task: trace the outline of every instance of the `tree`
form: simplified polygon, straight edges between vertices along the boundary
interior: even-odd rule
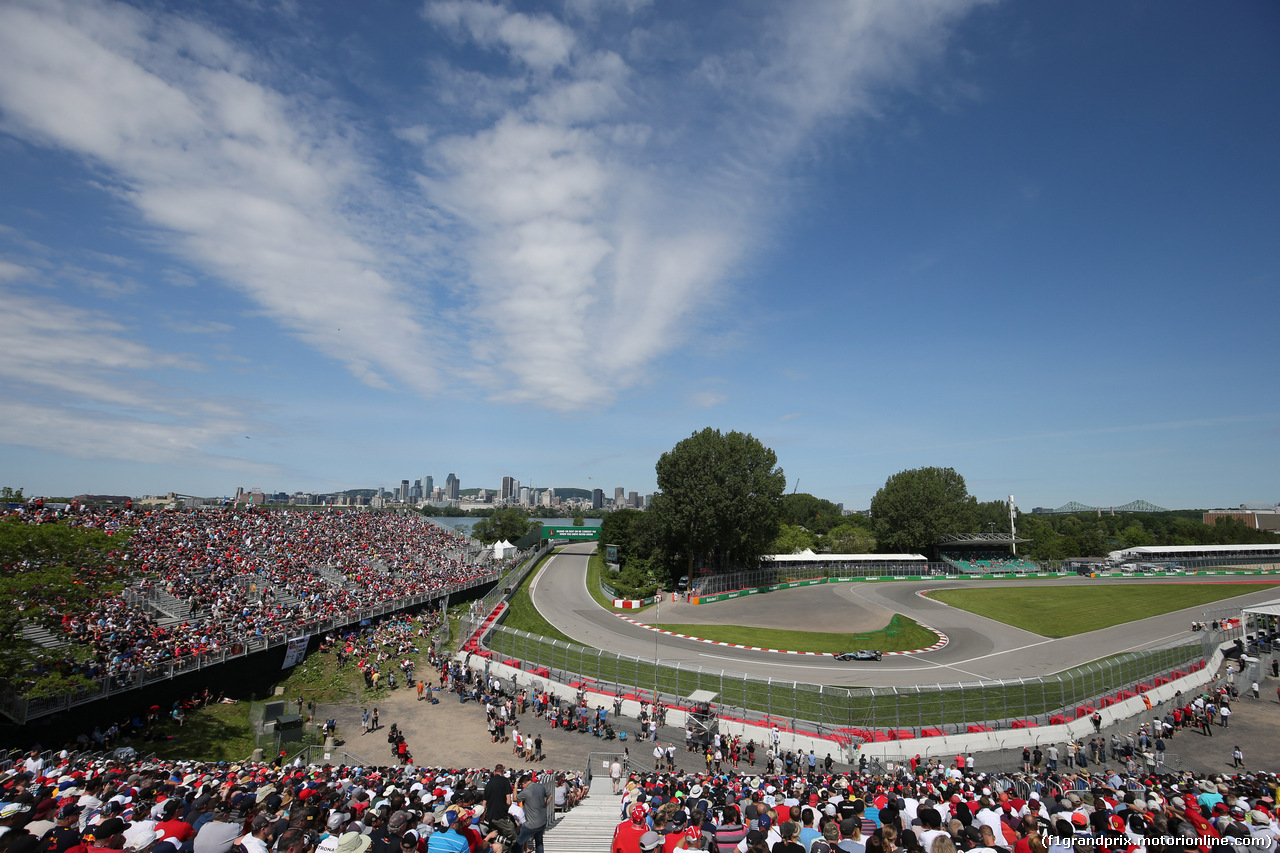
[[[778,535],[780,502],[786,483],[784,472],[777,465],[776,454],[751,435],[735,432],[723,433],[709,427],[681,441],[661,456],[655,467],[659,491],[649,509],[658,521],[667,550],[684,557],[691,587],[695,563],[720,569],[754,565]]]
[[[573,526],[577,527],[581,527],[585,525],[585,518],[580,514],[576,514],[573,519]]]
[[[795,493],[783,495],[780,505],[780,519],[783,524],[798,525],[819,534],[825,533],[842,522],[844,518],[838,506],[831,502],[806,493]]]
[[[882,552],[901,553],[922,553],[934,546],[944,534],[966,532],[971,514],[971,505],[964,478],[951,468],[927,467],[903,471],[891,476],[871,500],[871,511],[878,547]]]
[[[527,512],[517,507],[506,507],[495,511],[491,515],[476,522],[472,530],[472,536],[488,545],[501,540],[514,542],[528,532],[531,526]]]
[[[22,624],[41,624],[59,634],[63,615],[77,615],[90,609],[95,600],[121,588],[125,573],[116,562],[116,554],[128,542],[128,532],[107,533],[97,529],[70,527],[62,523],[26,524],[18,518],[0,519],[0,692],[20,692],[35,696],[69,692],[90,686],[89,680],[78,674],[78,665],[88,658],[88,648],[75,644],[59,649],[47,649],[22,638]]]
[[[777,554],[794,554],[799,553],[814,546],[816,537],[809,531],[799,525],[787,524],[782,524],[778,535],[770,547],[770,553]]]
[[[827,534],[822,544],[828,552],[836,554],[848,554],[873,553],[876,547],[876,540],[871,530],[859,523],[846,523],[832,528]]]

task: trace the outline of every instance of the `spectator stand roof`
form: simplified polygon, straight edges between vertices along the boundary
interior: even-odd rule
[[[1253,605],[1249,605],[1242,608],[1242,617],[1252,616],[1265,616],[1280,617],[1280,599],[1276,599],[1271,601]]]
[[[1108,560],[1115,562],[1132,560],[1147,561],[1166,560],[1174,558],[1185,558],[1242,556],[1257,557],[1275,556],[1280,558],[1280,544],[1263,544],[1192,545],[1188,546],[1143,546],[1109,552]]]
[[[974,533],[972,534],[951,534],[941,537],[937,544],[937,548],[957,547],[976,547],[1011,546],[1016,543],[1030,543],[1032,540],[1009,535],[1004,533]]]
[[[873,562],[881,563],[904,562],[927,562],[927,558],[919,554],[823,554],[815,553],[809,548],[797,554],[787,554],[769,555],[762,558],[763,562],[782,563],[850,563]]]

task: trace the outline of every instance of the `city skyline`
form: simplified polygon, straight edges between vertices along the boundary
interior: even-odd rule
[[[36,493],[224,493],[240,484],[285,483],[317,494],[417,479],[440,459],[465,483],[550,482],[651,494],[658,456],[704,426],[751,433],[775,451],[792,489],[862,509],[891,474],[928,465],[955,468],[981,501],[1017,495],[1020,506],[1119,505],[1139,498],[1174,509],[1280,500],[1280,409],[1266,389],[1276,347],[1266,308],[1280,288],[1280,74],[1280,8],[1260,0],[1220,7],[1190,2],[1085,4],[914,0],[892,3],[526,3],[444,0],[390,6],[15,0],[0,6],[0,324],[9,348],[0,362],[0,484]]]

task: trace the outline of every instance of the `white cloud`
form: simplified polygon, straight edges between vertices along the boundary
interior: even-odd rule
[[[160,380],[168,370],[197,370],[200,366],[185,356],[156,351],[129,338],[130,329],[104,314],[65,304],[44,293],[33,295],[0,289],[0,300],[7,310],[0,312],[0,337],[6,341],[6,357],[0,360],[0,443],[41,449],[80,458],[112,458],[145,463],[202,464],[216,468],[265,470],[260,466],[217,451],[232,436],[239,436],[250,425],[262,428],[261,421],[246,407],[210,399],[197,399]]]
[[[572,31],[547,14],[532,15],[510,11],[495,3],[479,2],[475,0],[446,0],[446,2],[428,3],[424,10],[427,17],[439,26],[463,31],[480,46],[491,49],[501,49],[531,68],[540,71],[549,71],[566,62],[575,42]]]
[[[723,284],[765,240],[786,202],[786,176],[797,154],[831,120],[875,112],[877,90],[910,84],[919,61],[937,53],[950,22],[969,4],[923,0],[899,4],[810,4],[779,6],[776,19],[759,21],[743,43],[725,43],[723,55],[680,56],[689,33],[663,37],[661,26],[646,34],[644,54],[610,50],[606,38],[593,31],[602,10],[580,3],[568,11],[582,22],[554,60],[556,75],[541,74],[553,61],[505,66],[486,75],[484,104],[471,115],[476,125],[464,132],[437,131],[422,143],[430,174],[422,182],[426,198],[450,212],[471,236],[464,251],[478,326],[491,332],[494,371],[478,375],[499,383],[506,399],[529,399],[566,410],[607,403],[620,389],[643,381],[654,356],[682,345],[701,312],[719,305]],[[493,3],[451,2],[426,5],[427,19],[491,51],[510,46],[499,35],[526,23],[524,15]],[[495,107],[497,93],[505,93],[505,106]]]
[[[26,267],[0,258],[0,283],[13,281],[30,275],[32,271]]]
[[[477,0],[425,4],[423,18],[462,46],[422,57],[435,86],[432,106],[407,105],[396,119],[395,143],[420,147],[424,174],[406,190],[390,165],[375,163],[382,117],[368,119],[360,106],[272,82],[308,76],[270,65],[288,51],[257,50],[195,20],[100,0],[15,0],[0,7],[0,128],[31,143],[67,151],[90,162],[107,187],[157,229],[194,274],[223,280],[244,293],[276,322],[374,387],[406,387],[426,396],[442,392],[438,359],[456,343],[467,354],[444,366],[498,398],[571,411],[606,404],[623,389],[646,381],[655,357],[682,346],[705,312],[724,308],[724,285],[750,261],[786,208],[786,178],[797,156],[832,124],[875,112],[880,92],[912,84],[921,61],[938,53],[952,21],[971,3],[915,0],[889,4],[781,4],[707,51],[695,22],[651,21],[658,13],[641,0],[611,5],[572,0],[564,19]],[[100,277],[85,284],[126,289],[130,280]],[[173,269],[161,277],[184,288],[196,279]],[[128,342],[124,329],[97,330]]]
[[[361,238],[371,224],[352,221],[344,212],[357,204],[363,183],[373,184],[354,141],[327,126],[325,117],[257,82],[253,61],[218,35],[188,20],[148,15],[120,4],[50,2],[0,7],[0,101],[7,130],[33,141],[55,145],[105,166],[147,221],[177,235],[176,249],[193,265],[213,272],[254,298],[273,318],[317,348],[337,355],[362,381],[384,387],[391,378],[426,394],[438,387],[417,315],[401,285],[385,276],[378,249]]]
[[[699,408],[712,408],[727,402],[728,397],[725,393],[706,390],[690,394],[689,399],[692,405]]]

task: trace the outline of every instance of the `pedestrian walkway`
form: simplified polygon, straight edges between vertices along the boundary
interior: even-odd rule
[[[612,793],[610,780],[607,773],[600,773],[593,776],[589,790],[589,796],[557,821],[544,835],[545,853],[599,853],[610,849],[614,829],[619,821],[620,797]]]

